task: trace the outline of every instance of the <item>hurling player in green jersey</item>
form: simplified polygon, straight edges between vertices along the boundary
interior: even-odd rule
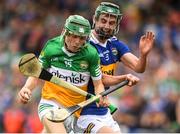
[[[59,36],[52,39],[48,40],[41,53],[39,59],[43,67],[53,74],[67,81],[74,85],[79,87],[87,92],[87,85],[90,78],[92,78],[95,89],[95,93],[98,94],[105,90],[101,79],[100,60],[97,52],[95,48],[87,43],[86,41],[91,29],[89,21],[83,17],[78,15],[70,15],[66,20],[63,34]],[[63,87],[53,84],[49,82],[45,82],[43,85],[41,99],[40,104],[39,102],[38,112],[40,119],[44,126],[43,132],[59,132],[66,133],[65,127],[67,127],[66,121],[63,123],[58,123],[52,122],[47,119],[45,115],[50,110],[55,108],[64,107],[68,107],[79,103],[85,100],[85,97],[77,93],[75,93]],[[41,81],[36,78],[29,77],[23,87],[18,94],[19,100],[22,103],[27,103],[29,100],[32,92],[39,83]],[[106,107],[110,104],[106,98],[100,98],[99,105],[105,107]],[[79,113],[76,113],[77,118]]]

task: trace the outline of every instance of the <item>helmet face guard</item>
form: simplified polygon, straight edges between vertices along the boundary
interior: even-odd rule
[[[103,39],[107,39],[111,38],[114,34],[114,31],[116,30],[113,30],[112,34],[111,34],[104,32],[103,28],[99,28],[101,27],[95,29],[95,30],[99,38],[103,40]]]
[[[102,2],[97,8],[95,12],[95,19],[98,20],[100,15],[103,14],[108,14],[109,16],[111,15],[116,17],[116,28],[114,29],[112,34],[110,35],[111,34],[106,34],[105,31],[104,33],[102,28],[95,29],[96,32],[100,38],[108,39],[109,38],[118,33],[119,29],[119,24],[122,18],[122,13],[121,15],[119,6],[109,2]],[[95,25],[94,23],[93,25]]]
[[[70,16],[66,19],[66,20],[64,28],[65,28],[66,32],[67,34],[67,32],[71,34],[73,34],[79,36],[89,36],[91,29],[91,27],[89,21],[83,17],[78,15],[72,15]]]

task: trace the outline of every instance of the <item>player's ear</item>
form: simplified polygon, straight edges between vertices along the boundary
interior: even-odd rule
[[[93,24],[95,24],[95,21],[97,18],[96,19],[94,14],[93,17]]]
[[[95,21],[96,19],[94,14],[93,16],[93,23],[92,28],[96,27],[95,26]]]
[[[62,35],[64,35],[66,30],[63,28],[61,34]]]
[[[63,29],[61,33],[61,35],[66,36],[70,35],[69,34],[68,30],[64,29]]]

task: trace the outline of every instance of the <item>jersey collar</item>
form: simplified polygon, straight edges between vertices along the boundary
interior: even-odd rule
[[[92,41],[94,43],[103,47],[106,47],[107,43],[108,40],[107,39],[105,43],[98,42],[100,41],[95,37],[95,36],[93,32],[91,31],[90,37],[90,41]]]

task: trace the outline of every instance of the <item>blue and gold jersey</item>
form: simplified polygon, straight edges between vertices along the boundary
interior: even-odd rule
[[[115,70],[116,66],[116,63],[119,62],[122,56],[127,53],[131,51],[130,50],[127,45],[120,41],[115,37],[113,37],[109,39],[103,44],[98,41],[93,34],[91,34],[90,39],[90,44],[94,46],[97,50],[98,51],[101,62],[101,67],[102,73],[110,75],[114,75]],[[94,103],[92,103],[92,104],[82,109],[81,115],[103,115],[107,113],[107,108],[97,108],[96,104]],[[94,92],[94,88],[91,80],[88,85],[88,92],[89,92],[93,94]]]
[[[120,41],[115,37],[113,37],[109,39],[103,44],[98,41],[92,33],[90,39],[90,44],[94,46],[97,50],[99,54],[99,56],[101,60],[101,66],[102,72],[106,74],[113,75],[116,67],[116,63],[120,61],[121,56],[122,56],[126,53],[130,52],[130,50],[127,45]]]

